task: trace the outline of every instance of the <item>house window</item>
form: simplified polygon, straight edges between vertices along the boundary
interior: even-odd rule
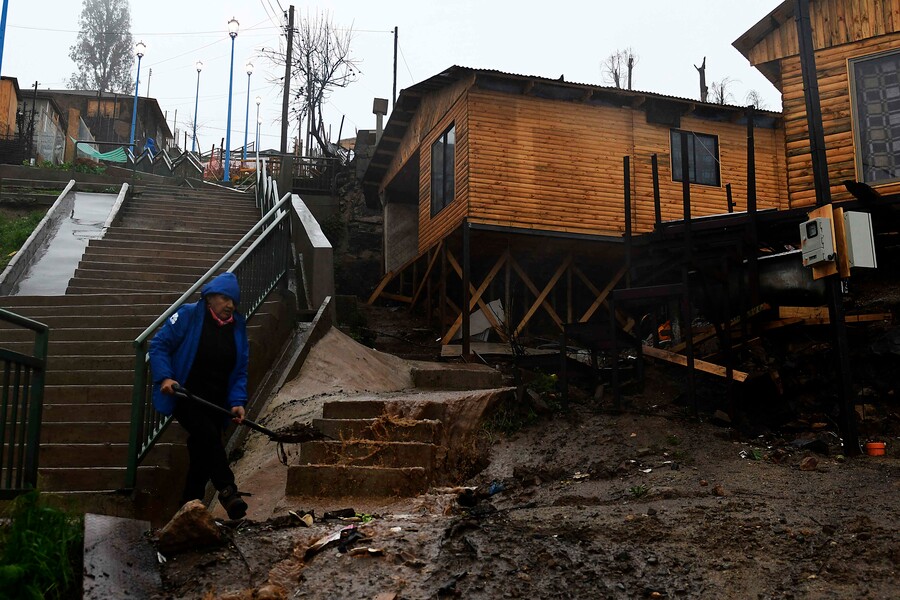
[[[455,187],[455,126],[451,125],[431,146],[431,215],[434,216],[453,200]]]
[[[856,135],[856,155],[858,176],[866,183],[878,183],[900,179],[900,52],[892,52],[862,59],[851,60],[851,86],[855,108],[853,112],[854,128]]]
[[[672,175],[673,181],[682,181],[682,137],[686,135],[688,156],[689,178],[691,183],[715,186],[720,186],[718,142],[717,136],[678,130],[671,130],[671,141]]]

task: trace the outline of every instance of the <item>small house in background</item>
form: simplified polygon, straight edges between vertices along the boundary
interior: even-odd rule
[[[65,115],[53,97],[45,91],[39,90],[21,97],[19,109],[23,116],[23,122],[27,130],[33,130],[33,156],[38,162],[47,161],[56,164],[62,163],[65,157],[67,122]]]
[[[900,0],[810,0],[808,4],[825,142],[825,152],[833,201],[853,198],[843,181],[863,182],[883,195],[900,193]],[[794,207],[815,205],[811,152],[798,40],[794,0],[786,0],[734,42],[734,46],[781,91],[783,99],[788,198]]]
[[[0,138],[5,139],[10,139],[14,137],[17,131],[16,118],[21,94],[17,79],[13,77],[3,76],[0,79]]]
[[[108,152],[129,143],[134,100],[132,95],[92,90],[48,90],[44,92],[53,98],[70,119],[82,119],[96,141],[100,152]],[[136,154],[141,152],[147,139],[154,139],[157,149],[167,149],[174,144],[173,135],[155,98],[139,97],[135,131]]]
[[[754,181],[758,209],[788,209],[790,200],[785,187],[785,141],[779,112],[753,111],[754,165],[748,163],[748,109],[650,93],[456,66],[402,91],[362,178],[368,206],[383,208],[385,277],[374,295],[414,304],[422,302],[440,321],[446,344],[458,333],[467,297],[482,311],[498,335],[519,334],[538,320],[546,324],[544,331],[560,330],[564,323],[589,320],[623,276],[630,246],[662,223],[684,218],[682,152],[687,147],[692,218],[746,210],[750,176]],[[500,320],[485,303],[500,299],[505,317]]]

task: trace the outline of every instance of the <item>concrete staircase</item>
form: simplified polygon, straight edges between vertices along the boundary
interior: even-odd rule
[[[354,496],[363,492],[370,496],[413,496],[426,490],[434,479],[443,433],[442,413],[436,405],[429,416],[399,419],[387,416],[385,401],[373,400],[364,401],[344,400],[326,402],[323,407],[323,417],[312,421],[313,426],[334,440],[301,443],[298,464],[289,468],[286,489],[287,495],[334,496]]]
[[[73,499],[119,490],[124,485],[130,422],[134,356],[132,341],[254,225],[260,216],[252,196],[228,191],[199,191],[180,188],[147,186],[136,189],[102,239],[90,241],[63,296],[1,297],[0,306],[49,325],[50,329],[49,357],[45,391],[39,474],[41,491],[66,493]],[[266,370],[291,327],[282,302],[269,299],[248,325],[251,342],[251,378]],[[183,449],[172,450],[182,442],[178,427],[172,427],[139,470],[138,487],[167,496],[180,493],[183,463],[169,459],[186,454]],[[0,347],[30,353],[33,335],[0,323]]]

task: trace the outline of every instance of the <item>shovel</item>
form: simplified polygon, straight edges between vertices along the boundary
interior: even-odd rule
[[[294,424],[300,427],[300,431],[291,431],[284,433],[277,433],[249,419],[244,419],[240,424],[245,425],[254,431],[257,431],[275,442],[292,444],[330,437],[309,425]],[[229,410],[193,394],[180,385],[174,385],[173,389],[179,398],[186,398],[230,418],[234,418],[234,414]]]
[[[221,407],[193,394],[183,387],[179,385],[173,386],[174,394],[179,397],[188,399],[222,414],[230,418],[234,418],[234,414],[225,408]],[[245,418],[240,424],[245,425],[250,428],[269,437],[273,441],[282,442],[291,440],[280,439],[284,437],[266,428],[251,420]]]

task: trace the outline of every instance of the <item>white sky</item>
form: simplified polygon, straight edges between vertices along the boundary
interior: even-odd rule
[[[334,91],[324,111],[334,140],[344,115],[343,137],[352,136],[356,129],[374,129],[373,97],[392,98],[393,28],[399,26],[398,92],[455,65],[554,78],[563,74],[568,82],[604,85],[600,64],[610,53],[630,46],[638,57],[633,79],[633,89],[690,98],[700,98],[696,66],[707,56],[707,84],[729,77],[734,104],[743,105],[750,89],[759,92],[769,110],[781,110],[781,96],[730,44],[779,4],[782,0],[633,0],[629,1],[588,0],[442,0],[337,0],[295,4],[298,15],[327,10],[335,26],[353,28],[352,55],[360,61],[361,78],[347,89]],[[142,40],[149,46],[141,64],[141,95],[146,95],[150,68],[150,95],[157,98],[173,129],[176,109],[179,129],[190,131],[193,118],[197,59],[205,62],[200,82],[197,138],[204,149],[219,143],[226,131],[230,45],[226,22],[234,15],[242,24],[235,45],[231,148],[242,146],[247,102],[246,60],[252,59],[256,67],[250,82],[250,141],[255,136],[255,96],[261,96],[261,147],[278,148],[280,137],[281,87],[271,81],[284,73],[257,56],[260,49],[278,47],[279,0],[145,0],[131,3],[132,31],[135,41]],[[1,74],[16,77],[23,90],[40,81],[39,88],[63,88],[76,66],[67,56],[76,39],[82,3],[76,0],[10,0]],[[285,10],[291,0],[280,0]]]

